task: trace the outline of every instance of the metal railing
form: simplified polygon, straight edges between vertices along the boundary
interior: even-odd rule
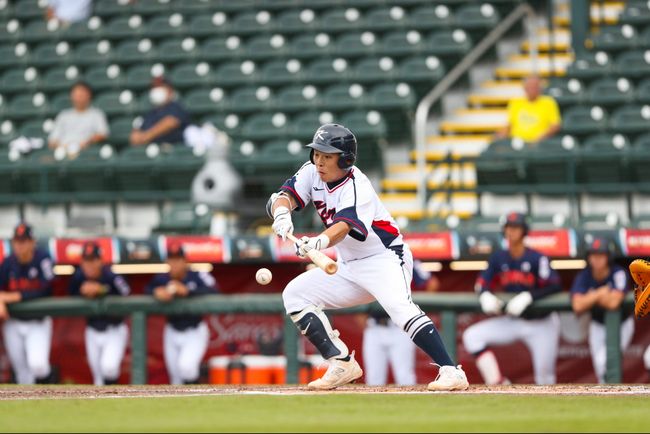
[[[267,314],[284,315],[284,350],[287,360],[287,383],[294,384],[298,382],[299,357],[298,332],[294,324],[285,314],[281,294],[255,294],[250,295],[207,295],[165,303],[157,301],[150,296],[136,296],[124,297],[110,296],[97,300],[69,297],[39,299],[10,305],[9,310],[11,315],[19,314],[41,316],[77,316],[108,315],[131,316],[131,384],[147,384],[147,316],[153,314],[169,315],[174,314]],[[451,356],[455,361],[457,353],[457,314],[467,312],[480,313],[480,306],[477,295],[473,293],[457,293],[421,294],[415,293],[412,298],[425,312],[440,312],[442,338]],[[606,378],[607,383],[619,383],[622,378],[620,340],[621,310],[606,312],[607,365]],[[530,308],[533,313],[543,313],[555,311],[571,311],[571,303],[567,292],[551,296],[535,302]],[[329,312],[337,314],[365,313],[376,307],[372,304]],[[626,306],[632,306],[633,300],[631,294],[625,301]]]
[[[537,71],[537,63],[538,55],[537,51],[535,13],[534,9],[525,2],[518,6],[496,27],[480,42],[418,103],[413,127],[416,150],[416,161],[419,180],[417,190],[417,198],[422,209],[426,211],[427,191],[426,154],[426,128],[430,110],[444,95],[467,71],[517,23],[524,17],[528,17],[527,31],[530,44],[530,55],[533,66],[533,71]]]

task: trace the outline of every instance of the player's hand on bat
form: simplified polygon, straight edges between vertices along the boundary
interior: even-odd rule
[[[513,316],[517,317],[521,316],[528,306],[533,303],[533,298],[531,292],[525,291],[521,292],[512,298],[507,304],[505,310],[507,314]]]
[[[295,244],[296,250],[296,255],[302,258],[304,258],[309,250],[321,250],[326,248],[329,244],[329,239],[326,235],[322,234],[316,237],[311,237],[303,236],[300,240],[300,244]]]
[[[287,207],[283,206],[278,206],[273,213],[274,221],[272,225],[274,232],[284,240],[286,240],[286,235],[289,233],[293,233],[294,228],[293,223],[291,217],[291,212]]]
[[[502,313],[504,302],[489,291],[483,291],[479,297],[479,301],[483,312],[488,315],[498,315]]]

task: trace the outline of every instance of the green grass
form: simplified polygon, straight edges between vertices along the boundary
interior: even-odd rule
[[[193,397],[135,398],[127,399],[0,401],[0,431],[131,431],[304,431],[308,432],[331,431],[528,431],[647,431],[650,427],[647,421],[649,398],[637,396],[586,396],[444,395],[397,395],[329,394],[301,396],[270,396],[248,395]]]

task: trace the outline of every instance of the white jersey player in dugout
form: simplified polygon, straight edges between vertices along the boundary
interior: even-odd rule
[[[304,256],[309,248],[321,250],[336,245],[339,269],[335,275],[329,275],[319,268],[315,268],[298,276],[289,283],[282,294],[286,311],[299,329],[329,362],[328,370],[322,377],[310,383],[309,388],[328,390],[354,381],[362,376],[363,372],[337,331],[333,329],[323,309],[338,309],[378,301],[398,326],[440,367],[438,377],[427,386],[431,390],[465,390],[468,386],[466,375],[460,366],[454,366],[435,327],[427,315],[412,301],[410,287],[413,259],[409,248],[404,242],[395,222],[380,201],[369,180],[354,164],[357,153],[357,140],[350,130],[338,124],[325,124],[317,130],[311,143],[306,146],[311,148],[310,161],[304,164],[296,174],[285,182],[278,193],[274,193],[267,204],[267,211],[274,220],[273,227],[275,233],[285,239],[287,234],[293,232],[291,212],[305,207],[309,202],[313,203],[326,229],[316,237],[303,237],[296,247],[298,256]]]

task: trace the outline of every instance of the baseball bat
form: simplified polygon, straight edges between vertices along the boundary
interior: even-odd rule
[[[311,248],[306,253],[310,260],[317,266],[328,274],[332,275],[336,273],[338,269],[338,264],[322,252]],[[291,241],[297,244],[301,244],[301,241],[292,234],[288,232],[287,238]]]

